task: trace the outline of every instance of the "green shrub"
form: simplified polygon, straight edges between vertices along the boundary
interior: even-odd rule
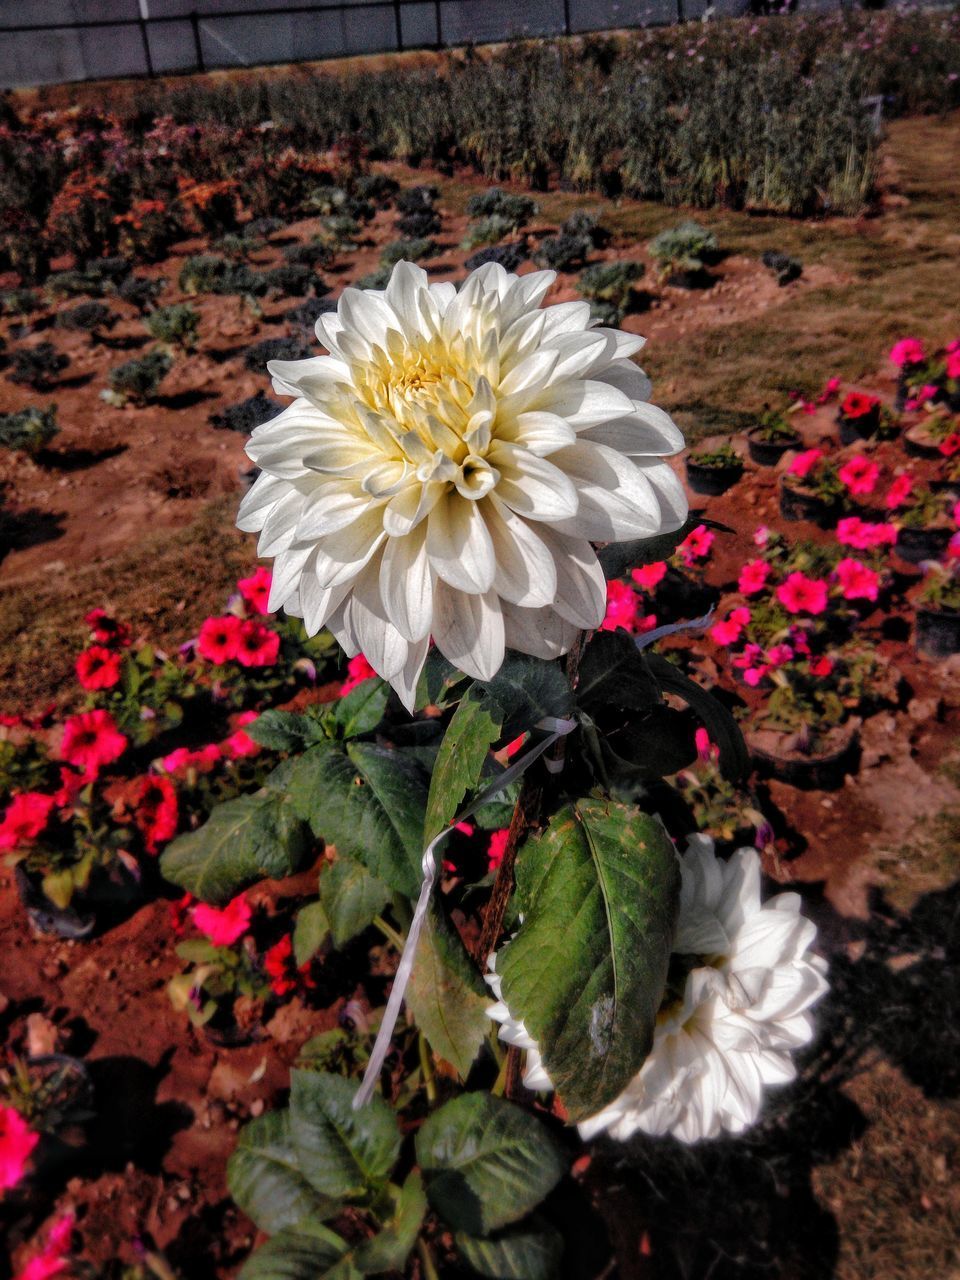
[[[102,279],[94,278],[85,271],[75,270],[68,270],[50,274],[45,283],[45,289],[50,298],[56,300],[71,297],[87,295],[100,298],[106,290]]]
[[[370,202],[381,207],[386,206],[395,196],[400,189],[399,182],[383,174],[372,173],[359,176],[354,183],[354,191],[359,199]]]
[[[696,275],[704,271],[718,249],[718,244],[714,234],[694,220],[686,219],[677,225],[660,233],[649,242],[648,249],[657,264],[662,278],[677,273]]]
[[[8,376],[12,382],[22,385],[28,385],[39,392],[50,389],[57,377],[68,367],[70,360],[68,356],[58,352],[50,342],[43,342],[34,347],[17,349],[13,355],[12,368]]]
[[[270,294],[277,297],[303,297],[311,293],[321,294],[329,292],[329,287],[313,267],[305,264],[284,263],[262,273]]]
[[[556,236],[543,239],[534,254],[534,259],[539,266],[568,273],[576,271],[582,268],[593,248],[593,243],[590,237],[584,234],[570,234],[564,232]]]
[[[468,200],[466,208],[468,216],[475,219],[499,218],[503,220],[511,230],[520,229],[539,213],[539,207],[533,199],[527,196],[510,194],[497,187],[493,187],[484,192],[473,196]]]
[[[405,189],[397,194],[394,202],[399,213],[406,215],[420,213],[432,210],[439,195],[439,189],[432,185],[420,185]]]
[[[20,317],[31,314],[41,309],[41,302],[39,296],[34,290],[26,288],[20,288],[0,293],[0,315]]]
[[[315,237],[309,241],[288,246],[283,251],[283,258],[288,264],[313,268],[329,265],[332,260],[332,256],[330,244],[321,238]]]
[[[210,421],[214,426],[244,434],[249,434],[258,426],[276,416],[283,410],[283,406],[259,390],[255,395],[228,407],[220,414],[211,415]]]
[[[415,262],[434,257],[439,250],[433,239],[425,238],[423,239],[400,239],[387,244],[381,253],[380,264],[382,268],[392,268],[397,262],[404,260]]]
[[[59,429],[56,422],[56,404],[43,409],[32,406],[21,411],[7,414],[0,414],[0,447],[19,450],[35,455],[44,450],[58,433]]]
[[[349,212],[322,217],[321,222],[323,233],[329,245],[338,250],[345,251],[355,250],[357,243],[363,232],[359,222]],[[329,247],[327,252],[329,260]]]
[[[580,293],[591,301],[593,315],[607,325],[617,327],[633,304],[635,283],[644,275],[644,264],[632,261],[615,261],[596,264],[587,268],[579,277],[578,286]]]
[[[501,266],[506,270],[512,272],[516,271],[520,264],[529,257],[524,243],[518,242],[509,244],[493,246],[479,250],[465,260],[465,267],[470,271],[488,263],[494,263]]]
[[[156,339],[164,349],[177,348],[184,351],[191,351],[196,348],[198,337],[199,315],[195,308],[189,304],[177,304],[154,310],[146,319],[145,324],[152,337]]]
[[[281,337],[263,340],[247,348],[244,357],[245,367],[252,372],[261,373],[266,372],[267,362],[271,360],[302,360],[316,354],[311,348],[297,338],[289,337]]]
[[[427,209],[403,215],[396,220],[396,227],[403,237],[416,239],[432,236],[440,232],[441,228],[441,220],[439,215],[435,210]]]
[[[461,242],[460,248],[467,250],[474,249],[481,246],[498,243],[514,232],[515,228],[510,220],[499,215],[492,215],[469,225],[467,229],[467,234]]]
[[[353,287],[361,289],[384,290],[389,282],[391,277],[393,268],[389,266],[380,266],[374,271],[363,275],[353,282]]]
[[[101,393],[101,398],[118,408],[128,403],[145,404],[155,397],[160,383],[172,366],[172,357],[165,351],[154,349],[144,356],[124,363],[112,369],[108,375],[108,389]]]
[[[224,257],[207,254],[201,254],[187,258],[180,271],[178,278],[178,285],[181,292],[192,296],[203,293],[215,293],[226,278],[230,276],[234,268]]]
[[[156,279],[131,275],[124,280],[117,291],[118,297],[134,306],[142,313],[148,310],[155,302],[163,291],[164,283],[163,279]]]
[[[59,313],[56,319],[57,326],[67,330],[83,332],[95,335],[114,326],[119,318],[106,305],[97,301],[88,301],[66,311]]]
[[[586,212],[581,211],[571,214],[560,226],[560,233],[588,239],[594,248],[604,248],[612,236],[609,230],[601,225],[597,216]]]

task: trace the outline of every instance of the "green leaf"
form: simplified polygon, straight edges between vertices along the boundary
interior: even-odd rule
[[[370,733],[381,723],[385,713],[390,692],[390,686],[377,676],[363,681],[336,704],[332,717],[333,722],[343,739],[349,739]]]
[[[420,889],[423,817],[427,796],[426,780],[420,764],[397,751],[391,751],[372,743],[352,742],[344,747],[333,743],[317,745],[300,757],[291,776],[289,795],[296,812],[310,822],[315,833],[336,846],[339,853],[363,863],[370,873],[407,897],[415,897]]]
[[[456,700],[455,690],[469,679],[435,649],[430,649],[420,678],[416,694],[416,709],[420,710],[429,705],[445,708]]]
[[[427,1203],[420,1172],[414,1171],[408,1177],[396,1198],[396,1211],[376,1237],[355,1246],[356,1265],[366,1274],[377,1274],[387,1271],[402,1271],[414,1246],[427,1209]]]
[[[448,921],[441,905],[433,900],[427,913],[406,995],[408,1007],[434,1050],[463,1076],[467,1074],[489,1029],[489,1021],[485,1011],[490,1003],[490,996],[458,933]]]
[[[337,1210],[339,1202],[335,1200],[325,1202],[300,1171],[291,1135],[290,1112],[285,1109],[265,1114],[253,1120],[242,1129],[237,1146],[227,1163],[227,1187],[237,1204],[259,1229],[273,1235],[285,1228],[295,1225],[308,1215],[322,1213],[327,1217]]]
[[[620,631],[596,633],[586,649],[581,663],[576,695],[578,704],[589,709],[607,705],[630,711],[645,710],[660,701],[660,691],[632,637]]]
[[[351,859],[341,857],[322,871],[319,883],[319,893],[335,946],[342,947],[369,925],[391,896],[390,888],[374,877],[359,863]]]
[[[271,709],[262,713],[257,720],[246,726],[246,730],[257,743],[269,749],[280,751],[289,751],[300,750],[307,744],[317,740],[322,734],[317,720],[305,714],[285,712],[275,709]]]
[[[501,737],[507,741],[532,728],[544,717],[567,717],[573,707],[573,696],[568,680],[558,665],[525,655],[508,652],[503,664],[492,681],[477,686],[497,701],[502,713]]]
[[[663,703],[652,707],[643,715],[629,720],[621,727],[604,733],[600,738],[601,750],[609,779],[614,783],[646,782],[669,776],[690,765],[696,758],[694,725],[689,712],[681,712]]]
[[[679,873],[674,849],[660,821],[636,809],[609,800],[587,799],[562,807],[539,837],[524,845],[517,860],[518,906],[526,918],[515,938],[502,949],[497,963],[505,1002],[539,1045],[545,1065],[573,1122],[581,1121],[615,1099],[638,1071],[651,1047],[655,1020],[665,985],[679,899]]]
[[[431,778],[424,829],[424,845],[430,842],[455,816],[467,793],[477,787],[491,747],[501,737],[502,713],[498,705],[473,685],[461,700],[446,730]]]
[[[323,903],[318,900],[305,906],[297,913],[293,935],[293,947],[295,959],[298,967],[308,963],[324,945],[332,932]]]
[[[281,878],[292,874],[300,868],[310,847],[308,832],[287,797],[278,791],[263,790],[216,806],[205,824],[197,830],[180,836],[167,847],[161,856],[161,872],[167,880],[192,893],[200,900],[216,904],[226,903],[248,884],[265,877]]]
[[[472,1235],[486,1235],[524,1217],[552,1190],[565,1171],[564,1160],[549,1131],[533,1116],[513,1104],[485,1093],[468,1093],[453,1099],[428,1118],[416,1137],[417,1160],[424,1174],[430,1206],[452,1227]]]
[[[399,1154],[400,1138],[395,1117],[388,1104],[376,1094],[363,1108],[352,1110],[352,1102],[360,1083],[327,1073],[295,1070],[291,1072],[290,1114],[292,1135],[299,1167],[314,1188],[325,1196],[340,1199],[358,1198],[385,1182]]]
[[[521,1223],[485,1238],[457,1232],[453,1240],[467,1264],[478,1274],[498,1280],[553,1280],[558,1275],[563,1248],[563,1239],[555,1229],[546,1224]]]
[[[746,777],[750,767],[749,755],[738,725],[729,710],[713,695],[687,676],[665,657],[649,652],[645,658],[652,674],[662,689],[681,697],[701,720],[711,739],[719,747],[721,771],[733,782]]]
[[[606,578],[609,580],[624,577],[631,569],[667,560],[693,529],[706,522],[699,516],[691,515],[678,530],[643,539],[608,544],[598,552],[598,557]]]
[[[237,1280],[358,1280],[361,1274],[352,1262],[351,1252],[345,1240],[319,1222],[307,1219],[294,1226],[283,1229],[253,1253],[241,1269]]]

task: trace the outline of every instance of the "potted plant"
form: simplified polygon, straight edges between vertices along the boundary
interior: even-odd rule
[[[697,451],[689,454],[686,460],[686,476],[691,489],[696,493],[704,495],[717,496],[723,493],[739,480],[743,472],[744,466],[743,460],[730,444],[724,444],[715,449]]]
[[[881,405],[880,398],[856,391],[847,394],[838,409],[837,417],[842,445],[847,445],[869,438],[875,434],[880,423]]]
[[[770,672],[773,690],[746,739],[759,769],[789,784],[805,789],[833,789],[841,785],[845,776],[854,766],[859,750],[859,720],[850,716],[834,680],[812,674],[812,663],[806,660],[785,665]]]
[[[94,1114],[94,1094],[93,1085],[86,1063],[62,1052],[33,1052],[25,1057],[12,1057],[0,1071],[0,1106],[13,1108],[36,1136],[32,1160],[35,1175],[41,1179],[71,1159],[85,1145],[87,1124]]]
[[[944,658],[960,652],[960,575],[955,562],[950,566],[936,566],[927,575],[919,599],[916,617],[915,641],[918,652],[936,658]]]
[[[801,437],[787,415],[780,411],[775,411],[767,408],[761,416],[758,425],[747,431],[747,442],[750,459],[760,466],[776,466],[789,450],[798,448],[801,441]]]
[[[900,558],[912,564],[939,559],[945,551],[953,531],[951,512],[957,497],[949,492],[935,492],[925,487],[912,489],[909,503],[899,510],[894,521],[898,529],[895,549]]]
[[[936,460],[942,456],[941,446],[957,429],[956,417],[941,407],[934,410],[922,421],[911,426],[904,434],[904,449],[911,456]]]
[[[673,228],[669,228],[660,233],[649,242],[648,249],[657,265],[660,279],[668,285],[686,289],[709,287],[712,278],[706,268],[717,256],[718,244],[715,235],[693,219],[686,219]]]
[[[782,478],[779,497],[781,514],[788,521],[807,520],[828,529],[834,525],[841,509],[846,489],[839,476],[837,464],[825,455],[821,449],[813,448],[797,455]]]

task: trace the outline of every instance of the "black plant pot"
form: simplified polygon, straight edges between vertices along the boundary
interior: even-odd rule
[[[81,940],[89,938],[99,926],[106,927],[125,917],[131,906],[143,898],[142,884],[118,861],[108,868],[98,868],[91,877],[89,886],[81,893],[77,893],[68,907],[62,908],[53,903],[43,891],[41,876],[28,871],[22,862],[17,865],[15,871],[16,888],[31,923],[40,933],[67,939]]]
[[[946,528],[917,528],[903,527],[898,532],[895,551],[901,559],[911,564],[919,564],[927,560],[938,560],[944,554],[952,533]]]
[[[903,435],[903,444],[906,453],[912,457],[937,460],[942,458],[938,444],[931,440],[922,431],[919,423],[906,431]]]
[[[765,440],[749,431],[746,436],[749,455],[752,461],[761,466],[776,466],[786,453],[799,447],[801,442],[798,434],[794,439],[774,441]]]
[[[835,790],[842,786],[848,773],[855,773],[859,763],[860,752],[859,731],[853,731],[845,742],[833,751],[822,755],[801,756],[795,753],[784,754],[758,746],[754,743],[750,744],[751,753],[759,772],[802,790]]]
[[[702,466],[689,459],[686,462],[687,479],[691,489],[696,493],[707,496],[719,496],[733,486],[743,474],[743,466],[717,467]]]
[[[946,658],[960,652],[960,611],[954,611],[918,608],[916,618],[915,644],[918,652],[936,658]]]
[[[815,495],[806,493],[787,485],[781,485],[779,498],[781,514],[786,521],[809,521],[825,529],[835,526],[840,508],[838,504],[827,502]]]
[[[878,415],[874,414],[869,414],[853,419],[849,419],[838,413],[837,421],[839,426],[840,440],[843,445],[849,445],[869,439],[875,434],[879,423]]]

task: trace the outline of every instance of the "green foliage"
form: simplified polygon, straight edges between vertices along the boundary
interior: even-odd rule
[[[486,1093],[467,1093],[451,1100],[428,1118],[417,1134],[416,1149],[430,1205],[454,1228],[472,1235],[486,1235],[521,1220],[545,1198],[564,1174],[563,1157],[544,1126],[527,1111]]]
[[[514,939],[500,951],[498,962],[505,1002],[540,1046],[545,1066],[573,1121],[581,1120],[613,1101],[639,1070],[652,1045],[655,1019],[663,995],[679,898],[679,876],[672,844],[658,819],[610,800],[584,799],[555,812],[543,833],[523,846],[517,861],[518,906],[525,919]]]
[[[473,250],[480,246],[497,244],[515,231],[516,229],[509,219],[498,215],[492,215],[469,225],[465,236],[461,243],[460,247],[465,250]]]
[[[263,877],[281,878],[298,870],[309,848],[306,831],[287,795],[268,787],[256,793],[229,800],[215,808],[203,826],[179,837],[166,847],[159,862],[165,878],[203,901],[218,904],[226,903],[247,885]]]
[[[593,242],[590,236],[580,233],[562,233],[557,236],[544,238],[540,242],[533,258],[539,266],[568,273],[576,271],[582,268],[593,248]]]
[[[13,354],[12,368],[8,376],[15,384],[28,385],[38,391],[49,390],[60,374],[69,366],[70,360],[66,354],[59,353],[50,342],[42,342],[33,347],[16,349]]]
[[[382,251],[380,259],[381,269],[391,268],[398,262],[402,260],[414,262],[435,257],[438,251],[435,241],[429,238],[399,239],[387,244]]]
[[[95,334],[103,330],[112,328],[118,319],[117,315],[101,302],[89,301],[69,310],[59,313],[56,320],[57,326],[64,329]]]
[[[319,898],[335,947],[342,947],[370,924],[391,898],[390,888],[370,874],[360,863],[341,856],[320,875]]]
[[[960,612],[960,575],[949,567],[939,566],[930,570],[925,577],[919,600],[925,607],[948,612]]]
[[[43,409],[33,406],[14,413],[0,414],[0,448],[21,450],[34,456],[43,451],[60,431],[56,419],[56,404]]]
[[[463,1232],[457,1232],[454,1238],[457,1249],[474,1272],[496,1280],[551,1280],[559,1274],[563,1245],[562,1238],[555,1229],[544,1223],[540,1223],[534,1218],[531,1222],[512,1226],[486,1237],[471,1236]]]
[[[300,339],[289,337],[266,339],[252,345],[244,352],[244,366],[252,372],[265,373],[268,360],[300,360],[308,358],[314,354],[314,350]]]
[[[178,349],[184,351],[193,351],[197,345],[199,325],[199,315],[195,308],[189,304],[177,304],[158,309],[149,314],[145,322],[149,333],[160,343],[163,350]]]
[[[442,906],[434,901],[430,906],[416,955],[416,961],[407,992],[407,1003],[415,1019],[435,1051],[455,1068],[461,1077],[466,1077],[490,1028],[486,1010],[490,1002],[489,995],[457,932],[446,918]]]
[[[467,214],[473,219],[499,218],[504,220],[512,231],[521,228],[539,213],[539,207],[531,197],[507,193],[498,187],[492,187],[486,191],[470,197],[466,205]]]
[[[101,393],[101,397],[117,407],[130,402],[137,404],[147,403],[155,397],[161,382],[173,365],[172,357],[164,350],[154,349],[143,357],[126,362],[112,369],[108,375],[108,390]]]
[[[744,461],[740,454],[729,443],[724,443],[713,449],[706,449],[691,451],[688,456],[689,461],[699,467],[718,470],[731,470],[742,471],[744,467]]]
[[[718,247],[715,235],[694,220],[686,219],[674,227],[665,230],[649,241],[648,250],[658,265],[662,275],[668,276],[672,273],[684,273],[697,274],[703,271],[711,260]]]
[[[751,433],[756,439],[771,443],[787,443],[800,439],[794,424],[786,414],[775,410],[767,409],[761,414],[758,424]]]
[[[593,313],[605,324],[615,327],[620,325],[625,314],[632,308],[635,284],[644,274],[644,264],[628,261],[617,261],[596,264],[583,271],[578,282],[578,289],[583,296],[591,300]]]
[[[290,1129],[298,1167],[315,1191],[334,1200],[357,1198],[384,1185],[399,1154],[400,1136],[395,1118],[388,1104],[376,1094],[363,1109],[354,1110],[352,1104],[358,1085],[333,1074],[296,1070],[291,1073]]]

